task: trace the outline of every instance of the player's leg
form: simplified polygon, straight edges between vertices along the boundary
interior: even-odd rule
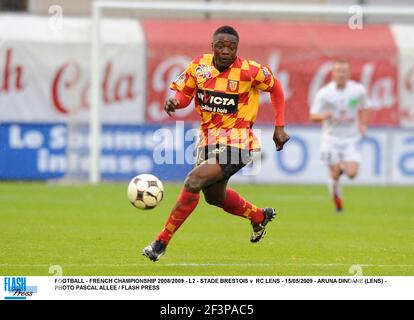
[[[321,159],[323,163],[327,166],[329,170],[328,179],[328,189],[334,203],[337,212],[341,212],[343,208],[342,197],[342,187],[340,182],[340,178],[343,173],[342,162],[341,164],[342,153],[342,149],[338,145],[337,141],[331,137],[324,137],[322,141],[321,152]]]
[[[258,208],[246,200],[238,193],[234,190],[227,187],[227,178],[226,180],[219,182],[202,189],[205,199],[208,204],[216,206],[221,208],[225,211],[231,214],[245,218],[249,219],[251,222],[259,224],[263,222],[263,209]]]
[[[223,176],[220,166],[216,163],[212,163],[211,161],[205,161],[205,162],[196,167],[187,175],[184,186],[170,215],[161,233],[158,235],[157,240],[161,240],[167,245],[173,235],[197,206],[199,199],[199,193],[203,187],[213,184],[222,178]]]
[[[359,145],[359,139],[348,139],[346,149],[344,153],[344,173],[351,179],[355,178],[357,175],[359,170],[359,166],[361,159],[361,155]]]
[[[346,139],[343,143],[344,147],[340,152],[340,159],[343,159],[340,164],[338,169],[337,165],[331,169],[331,187],[334,201],[337,212],[343,211],[342,188],[340,182],[340,177],[343,173],[351,179],[355,178],[358,173],[361,157],[358,145],[358,139]]]
[[[153,261],[155,261],[159,259],[165,251],[166,247],[174,234],[194,210],[199,202],[199,193],[201,189],[218,181],[223,178],[223,173],[219,164],[213,159],[204,162],[194,168],[187,176],[182,190],[170,215],[165,224],[163,229],[154,242],[152,243],[143,250],[143,254]]]
[[[253,232],[250,241],[255,243],[265,236],[265,226],[275,217],[276,213],[273,208],[259,208],[243,198],[239,193],[232,189],[227,187],[228,179],[246,165],[251,160],[250,153],[239,149],[228,147],[226,150],[227,154],[220,154],[219,159],[221,159],[220,163],[225,179],[212,185],[206,187],[202,189],[207,203],[221,208],[225,211],[231,214],[245,218],[250,220],[253,228]]]
[[[355,161],[345,161],[344,164],[344,172],[350,179],[354,179],[357,176],[359,168],[359,162]]]
[[[216,206],[222,208],[226,200],[227,187],[228,179],[226,179],[206,187],[202,189],[203,194],[205,199],[208,204]]]
[[[339,212],[343,210],[342,192],[342,187],[340,182],[340,178],[343,172],[342,166],[338,163],[339,164],[334,164],[329,166],[329,171],[328,188],[331,195],[337,212]]]

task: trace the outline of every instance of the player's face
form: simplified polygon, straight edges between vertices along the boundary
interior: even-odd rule
[[[228,34],[218,34],[213,37],[212,50],[213,48],[214,60],[215,66],[221,71],[229,67],[233,63],[236,58],[238,46],[238,41],[236,36]]]
[[[347,81],[349,80],[350,74],[350,67],[349,63],[345,62],[335,62],[333,66],[332,77],[335,82],[336,82],[337,86],[341,88],[345,86]]]

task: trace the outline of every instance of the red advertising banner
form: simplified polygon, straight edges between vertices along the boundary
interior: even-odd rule
[[[148,65],[146,118],[148,122],[157,122],[181,120],[198,120],[192,106],[178,112],[175,119],[170,119],[162,110],[165,99],[173,93],[168,89],[168,84],[179,75],[193,58],[203,53],[211,52],[212,35],[219,26],[230,23],[240,34],[239,55],[244,58],[250,59],[269,66],[283,84],[287,101],[286,118],[288,124],[309,124],[308,118],[310,105],[316,92],[325,84],[330,81],[330,73],[332,61],[337,58],[344,58],[350,61],[352,68],[352,79],[360,82],[367,88],[373,110],[370,119],[371,124],[385,126],[399,126],[398,77],[398,54],[394,39],[389,27],[385,25],[367,25],[361,30],[350,30],[346,24],[331,24],[243,21],[142,21],[147,43],[147,55]],[[274,123],[274,112],[268,94],[263,93],[257,123]]]
[[[62,30],[55,34],[50,31],[48,18],[30,15],[6,16],[0,18],[0,122],[50,123],[59,122],[87,123],[90,118],[90,46],[90,19],[73,17],[65,18]],[[103,123],[124,124],[144,123],[145,87],[146,82],[145,71],[145,46],[144,35],[139,25],[134,20],[106,19],[101,23],[102,35],[102,44],[100,52],[101,62],[101,86],[102,90],[101,101],[102,108],[101,119]]]

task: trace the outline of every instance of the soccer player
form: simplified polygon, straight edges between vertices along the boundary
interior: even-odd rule
[[[321,160],[329,167],[330,176],[328,182],[328,187],[331,194],[337,213],[343,210],[342,190],[340,182],[341,175],[344,174],[352,179],[356,177],[358,170],[361,157],[358,145],[360,138],[366,134],[367,126],[368,99],[366,91],[362,84],[350,80],[350,63],[344,60],[338,60],[334,62],[332,72],[332,81],[320,89],[316,96],[310,111],[310,119],[316,122],[322,122]]]
[[[177,109],[186,108],[194,97],[196,111],[201,116],[200,136],[196,166],[186,177],[183,189],[162,231],[151,244],[143,249],[143,255],[156,262],[164,253],[173,235],[198,205],[201,190],[207,203],[221,208],[231,214],[249,219],[253,229],[250,242],[258,242],[265,234],[265,226],[277,215],[273,208],[258,208],[227,186],[229,178],[246,165],[251,159],[251,152],[259,147],[258,142],[251,130],[257,115],[259,104],[259,90],[269,92],[276,113],[275,128],[273,138],[277,151],[282,150],[289,137],[284,129],[284,94],[280,83],[274,77],[269,68],[237,56],[239,36],[235,29],[229,26],[223,26],[216,30],[213,36],[212,48],[213,54],[204,54],[193,60],[186,69],[169,87],[177,92],[174,97],[167,100],[163,109],[170,115]]]

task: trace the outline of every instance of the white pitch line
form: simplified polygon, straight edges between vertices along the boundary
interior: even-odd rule
[[[317,263],[313,264],[299,263],[274,264],[258,263],[206,263],[202,264],[192,263],[169,263],[165,264],[157,264],[161,266],[174,267],[248,267],[263,266],[272,267],[276,266],[280,267],[282,266],[305,267],[349,267],[355,265],[363,267],[372,267],[389,268],[393,267],[410,268],[414,268],[414,265],[387,265],[365,264],[346,263],[323,264]],[[132,264],[60,264],[61,267],[114,267],[112,268],[121,267],[133,267],[154,266],[149,261],[148,263],[136,264],[130,263]],[[0,267],[49,267],[54,264],[0,264]]]
[[[193,267],[216,266],[239,266],[243,267],[256,266],[298,266],[298,267],[302,266],[307,267],[307,266],[318,267],[340,267],[344,266],[347,267],[355,265],[358,265],[362,267],[414,267],[414,265],[386,265],[364,264],[347,264],[343,263],[331,264],[302,264],[298,263],[274,264],[270,264],[260,263],[256,264],[252,263],[244,263],[246,264],[240,263],[241,264],[235,263],[224,264],[220,263],[214,264],[215,263],[210,264],[208,263],[204,264],[186,263],[171,263],[164,266],[174,266]]]

